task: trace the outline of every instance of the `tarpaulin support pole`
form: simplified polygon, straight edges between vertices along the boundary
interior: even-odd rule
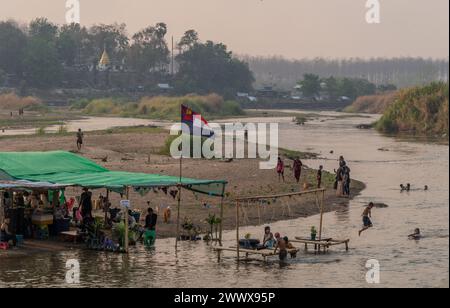
[[[223,185],[221,201],[220,208],[220,227],[219,238],[219,242],[220,246],[223,246],[222,242],[223,238],[223,229],[224,211],[224,199],[225,189],[225,185]]]
[[[177,211],[177,230],[176,235],[175,252],[177,255],[179,236],[180,238],[180,213],[181,201],[182,181],[182,162],[183,158],[181,154],[180,160],[179,173],[178,196]]]
[[[128,227],[129,229],[128,218],[128,208],[125,208],[125,216],[124,214],[125,220],[125,231],[124,246],[125,252],[128,253],[129,251],[129,232]],[[129,187],[126,187],[126,200],[129,200]]]

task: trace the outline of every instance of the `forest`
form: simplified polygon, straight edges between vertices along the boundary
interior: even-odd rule
[[[233,55],[224,44],[210,41],[202,42],[196,30],[187,30],[172,52],[167,39],[168,26],[164,23],[157,23],[129,36],[125,24],[95,25],[88,28],[75,24],[57,25],[44,18],[37,18],[25,26],[13,21],[0,22],[0,85],[22,89],[31,88],[48,89],[60,87],[69,88],[101,88],[110,89],[117,88],[130,91],[153,86],[158,83],[171,84],[176,94],[196,93],[201,94],[217,93],[226,97],[232,96],[239,91],[249,91],[254,81],[253,76],[247,64]]]
[[[332,76],[344,78],[361,78],[378,85],[392,84],[399,88],[421,85],[424,85],[434,81],[448,81],[449,65],[448,59],[434,59],[412,58],[408,57],[402,58],[384,58],[364,59],[360,58],[338,59],[325,59],[321,58],[292,60],[281,57],[264,57],[240,56],[244,61],[248,62],[257,82],[255,86],[270,85],[276,85],[281,88],[286,90],[290,89],[300,80],[304,74],[315,74],[322,78],[328,78]]]

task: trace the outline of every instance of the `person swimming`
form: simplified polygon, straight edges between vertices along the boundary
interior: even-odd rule
[[[408,238],[412,240],[420,240],[422,236],[421,233],[420,229],[418,228],[416,228],[414,232],[414,233],[409,235]]]
[[[409,182],[406,186],[402,184],[400,184],[400,186],[401,192],[406,191],[418,191],[422,189],[416,188],[418,189],[413,189],[412,190],[411,185]],[[423,189],[424,191],[428,191],[429,190],[429,186],[427,185],[425,185]]]

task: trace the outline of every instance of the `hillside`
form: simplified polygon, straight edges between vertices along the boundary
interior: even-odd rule
[[[387,133],[399,133],[403,132],[410,133],[417,135],[436,136],[448,137],[449,125],[449,100],[448,83],[444,83],[438,82],[422,87],[418,87],[402,90],[398,92],[396,101],[388,107],[384,113],[381,119],[377,122],[376,127],[379,131]]]

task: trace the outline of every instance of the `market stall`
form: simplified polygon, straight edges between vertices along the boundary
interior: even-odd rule
[[[30,207],[32,213],[28,216],[34,226],[47,226],[55,224],[56,212],[60,205],[65,203],[64,190],[69,187],[81,187],[85,189],[105,189],[109,192],[115,192],[121,194],[125,199],[129,199],[129,194],[132,189],[138,192],[144,192],[149,189],[174,187],[212,196],[223,198],[226,184],[224,180],[202,180],[154,174],[137,173],[117,171],[111,171],[87,159],[68,152],[58,151],[54,152],[0,152],[0,185],[2,213],[5,213],[4,209],[12,210],[24,208],[22,201],[16,203],[14,199],[23,200],[21,193],[26,193],[35,197],[39,205]],[[127,234],[125,238],[124,249],[128,251]],[[126,225],[128,220],[128,210],[126,210],[124,220]]]

